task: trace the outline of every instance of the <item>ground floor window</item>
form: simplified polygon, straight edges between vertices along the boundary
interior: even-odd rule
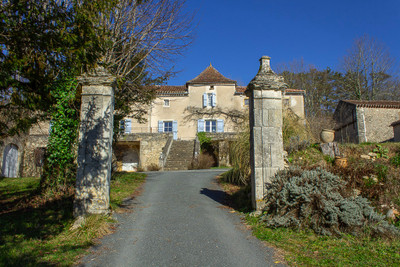
[[[216,132],[217,125],[217,121],[215,120],[206,120],[205,123],[205,132]]]
[[[173,136],[174,140],[177,140],[178,136],[178,122],[176,121],[169,121],[171,120],[165,121],[160,121],[162,120],[158,121],[158,132],[163,133],[161,132],[168,133],[173,133]]]
[[[220,119],[199,119],[198,122],[198,132],[204,132],[217,133],[224,132],[224,120]]]

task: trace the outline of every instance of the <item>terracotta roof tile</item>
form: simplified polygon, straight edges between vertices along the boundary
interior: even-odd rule
[[[343,102],[355,105],[358,107],[377,108],[400,108],[400,101],[396,101],[376,100],[371,101],[363,100],[342,100],[342,102]]]
[[[210,64],[207,68],[196,77],[193,79],[187,82],[187,84],[219,84],[232,83],[236,84],[236,81],[229,79],[225,77],[220,73]]]
[[[160,86],[156,86],[156,94],[159,95],[178,95],[187,94],[187,91],[186,86],[175,86],[167,85],[164,85]]]
[[[246,86],[237,86],[236,88],[236,92],[234,93],[240,94],[244,94],[244,93],[247,88]]]

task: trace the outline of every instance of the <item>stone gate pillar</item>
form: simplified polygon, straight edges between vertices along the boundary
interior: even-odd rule
[[[264,55],[260,60],[260,67],[258,73],[252,80],[247,87],[246,94],[250,99],[249,103],[250,135],[251,174],[252,196],[253,209],[259,210],[264,207],[264,203],[263,199],[266,194],[266,185],[279,169],[282,169],[284,164],[283,155],[282,116],[282,90],[287,86],[283,81],[283,77],[276,75],[272,70],[270,66],[270,57]]]
[[[112,76],[102,67],[99,67],[92,72],[79,78],[79,81],[82,86],[81,119],[79,133],[78,165],[74,206],[74,215],[77,217],[90,213],[92,214],[109,213],[109,198],[111,171],[112,151],[113,125],[114,97],[114,85],[116,79]]]

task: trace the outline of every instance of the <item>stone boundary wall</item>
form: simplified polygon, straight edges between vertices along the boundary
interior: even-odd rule
[[[164,147],[167,143],[168,139],[172,134],[166,133],[139,133],[135,134],[126,134],[119,137],[117,142],[115,146],[115,154],[117,155],[125,152],[120,149],[128,149],[130,144],[135,144],[139,143],[139,168],[144,170],[148,170],[151,165],[159,166],[159,159]],[[117,161],[119,161],[118,156],[117,157]]]

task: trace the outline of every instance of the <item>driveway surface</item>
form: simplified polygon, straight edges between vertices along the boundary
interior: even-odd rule
[[[142,195],[130,201],[134,212],[116,215],[120,224],[115,233],[102,239],[101,244],[93,248],[90,254],[83,259],[81,266],[219,266],[276,266],[273,249],[266,247],[258,240],[251,236],[251,232],[242,224],[238,215],[230,212],[230,209],[223,206],[224,193],[215,182],[214,177],[223,171],[217,170],[158,172],[149,173]]]

